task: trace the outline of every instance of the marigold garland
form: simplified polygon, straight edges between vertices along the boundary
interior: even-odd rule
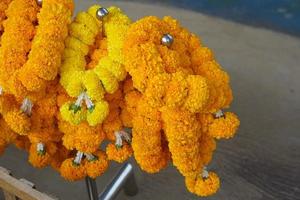
[[[36,99],[32,92],[38,92],[45,88],[47,81],[55,79],[64,47],[64,42],[67,32],[67,26],[70,22],[71,10],[67,7],[73,2],[69,0],[59,0],[55,1],[49,0],[44,0],[38,15],[39,8],[35,0],[13,0],[9,6],[7,13],[7,19],[4,23],[4,33],[1,39],[0,60],[1,60],[0,67],[0,84],[6,92],[14,94],[18,98],[24,98],[29,95],[33,95],[32,99]],[[39,23],[35,31],[35,23]],[[43,59],[39,59],[42,55]]]
[[[125,95],[126,104],[124,113],[131,114],[124,119],[131,119],[133,130],[133,147],[135,158],[142,169],[148,172],[157,172],[167,164],[157,167],[160,160],[164,158],[163,149],[166,145],[161,144],[164,137],[167,142],[167,151],[170,150],[173,163],[181,173],[188,180],[192,177],[198,177],[211,160],[212,154],[216,147],[214,138],[228,138],[233,136],[239,125],[239,121],[235,114],[228,113],[228,119],[225,115],[220,117],[220,110],[228,107],[232,100],[232,94],[229,84],[229,76],[221,68],[215,60],[210,49],[202,45],[196,36],[180,26],[178,22],[170,17],[165,17],[161,19],[151,16],[142,19],[132,24],[127,33],[123,51],[125,58],[125,66],[132,78],[133,86],[138,92],[132,89]],[[210,173],[211,177],[206,180],[194,179],[194,185],[189,181],[185,182],[190,191],[201,196],[206,196],[215,193],[219,186],[219,180],[215,174]],[[162,41],[166,34],[173,40],[167,45]],[[138,93],[138,100],[133,96]],[[128,112],[135,107],[134,112]],[[131,106],[137,102],[138,106]]]
[[[89,8],[88,12],[80,12],[70,26],[69,37],[66,42],[66,47],[64,57],[64,62],[60,71],[61,77],[61,83],[71,97],[78,97],[75,103],[69,102],[61,107],[62,118],[73,124],[78,124],[85,120],[92,126],[103,123],[109,112],[109,108],[108,104],[104,99],[105,92],[114,93],[118,88],[118,82],[124,80],[126,73],[123,63],[123,57],[121,53],[121,49],[123,44],[124,36],[130,22],[129,18],[123,14],[119,8],[113,7],[108,8],[109,14],[102,19],[104,20],[99,20],[96,15],[97,10],[102,7],[96,5]],[[93,45],[96,39],[102,40],[103,38],[107,38],[107,55],[95,62],[95,60],[98,56],[92,58],[95,65],[92,69],[87,70],[85,57],[89,54],[89,46]],[[82,105],[84,101],[86,105],[86,110]],[[88,65],[90,69],[92,65]]]
[[[88,177],[95,178],[102,175],[107,170],[110,161],[125,162],[132,154],[141,168],[149,173],[157,173],[171,162],[185,178],[186,187],[192,193],[204,197],[214,194],[219,189],[220,181],[216,173],[207,170],[216,147],[216,139],[228,139],[234,136],[240,124],[238,117],[233,112],[224,112],[233,99],[229,76],[216,61],[212,51],[201,43],[198,37],[181,26],[178,21],[170,17],[159,18],[152,16],[143,18],[134,23],[117,7],[108,7],[108,14],[99,16],[99,12],[104,11],[99,5],[94,5],[84,12],[79,12],[71,23],[71,15],[74,7],[73,0],[43,0],[41,5],[34,0],[2,0],[0,6],[0,154],[4,152],[6,147],[11,144],[28,152],[28,160],[36,169],[50,166],[59,172],[66,180],[75,181]],[[107,147],[102,146],[104,139],[109,141]]]

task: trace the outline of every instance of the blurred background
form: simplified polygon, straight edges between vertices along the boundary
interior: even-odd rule
[[[291,34],[300,37],[300,0],[249,0],[251,1],[243,0],[127,0],[133,2],[142,2],[160,5],[170,6],[199,12],[214,16],[217,16],[226,19],[254,26],[265,27],[279,31]]]
[[[221,188],[216,195],[203,199],[231,200],[300,200],[300,66],[300,0],[294,0],[140,0],[98,0],[75,0],[77,11],[86,9],[94,3],[98,3],[104,6],[116,5],[120,7],[134,20],[150,15],[164,16],[169,15],[179,20],[182,25],[199,36],[204,44],[213,50],[218,61],[230,75],[234,96],[234,101],[230,110],[238,114],[242,124],[235,138],[218,141],[217,147],[212,163],[208,166],[209,170],[216,171],[221,178]],[[49,168],[41,170],[34,169],[27,163],[27,154],[10,147],[0,159],[0,165],[10,169],[16,177],[25,178],[35,183],[39,190],[52,194],[63,200],[88,200],[84,181],[72,183],[65,181],[55,172]],[[150,175],[141,171],[132,158],[130,162],[134,164],[137,179],[140,191],[137,196],[130,198],[121,193],[117,200],[196,200],[200,198],[189,193],[184,186],[184,179],[172,165],[158,174]],[[98,190],[101,191],[121,166],[113,162],[106,174],[97,179]]]

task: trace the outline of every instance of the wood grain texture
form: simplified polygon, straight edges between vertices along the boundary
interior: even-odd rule
[[[5,200],[12,200],[17,199],[14,197],[17,197],[23,200],[54,200],[54,199],[32,188],[32,184],[30,182],[26,181],[19,180],[13,177],[9,174],[7,170],[0,167],[0,187],[4,192],[4,194]]]
[[[236,137],[231,140],[218,142],[217,149],[209,169],[216,171],[221,178],[221,189],[216,195],[205,199],[228,200],[300,200],[300,194],[300,89],[300,40],[280,33],[275,33],[267,30],[250,27],[206,16],[199,13],[154,5],[146,5],[137,3],[108,1],[99,1],[101,5],[106,6],[114,4],[121,7],[134,19],[147,15],[156,15],[160,16],[169,15],[179,19],[184,26],[201,36],[202,42],[214,51],[217,59],[231,76],[231,81],[235,98],[231,109],[238,114],[241,120],[241,127]],[[69,183],[63,180],[59,175],[49,168],[42,170],[33,169],[27,162],[27,154],[11,147],[0,160],[0,164],[12,170],[20,177],[24,177],[39,185],[39,189],[57,195],[60,199],[86,200],[87,196],[84,182]],[[185,188],[183,179],[174,167],[170,166],[159,174],[151,175],[143,173],[136,165],[135,169],[140,191],[136,197],[129,198],[120,193],[118,200],[191,200],[202,199],[189,193]],[[120,166],[112,163],[107,173],[96,180],[100,192],[114,175]],[[93,0],[76,0],[76,10],[82,10],[93,4]]]

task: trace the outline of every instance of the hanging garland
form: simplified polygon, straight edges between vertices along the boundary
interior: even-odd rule
[[[29,96],[34,100],[38,97],[32,92],[38,93],[45,88],[47,81],[55,79],[60,62],[62,53],[64,49],[64,41],[67,34],[67,26],[70,21],[71,12],[70,7],[72,4],[72,0],[44,0],[40,9],[35,0],[13,0],[9,6],[7,12],[7,19],[4,23],[4,32],[2,38],[0,53],[1,62],[0,65],[0,84],[3,88],[5,92],[15,95],[19,100]],[[37,27],[34,26],[38,23]]]
[[[228,138],[233,136],[240,123],[237,116],[231,113],[220,115],[221,109],[227,108],[232,100],[232,96],[227,73],[223,71],[214,59],[210,50],[202,45],[197,37],[181,27],[177,21],[169,17],[161,19],[151,16],[142,19],[133,24],[128,31],[124,46],[125,66],[132,78],[134,88],[140,93],[138,102],[133,96],[136,92],[130,91],[125,97],[129,112],[132,117],[133,136],[132,143],[135,157],[142,169],[150,173],[156,172],[165,167],[168,161],[168,150],[172,156],[172,162],[186,179],[187,186],[190,191],[201,196],[206,196],[215,193],[219,187],[219,180],[214,173],[208,171],[204,178],[200,175],[211,160],[215,145],[214,138]],[[132,105],[137,102],[136,110]],[[204,117],[211,117],[210,121]]]
[[[230,105],[233,98],[231,89],[229,76],[216,61],[211,50],[203,45],[198,37],[181,26],[178,21],[170,17],[159,18],[152,16],[143,18],[134,23],[117,7],[104,8],[98,5],[91,6],[86,12],[79,12],[72,22],[71,15],[74,8],[73,0],[2,0],[0,6],[0,155],[10,143],[28,152],[28,160],[36,169],[50,166],[59,172],[66,180],[75,181],[88,177],[95,178],[102,175],[108,168],[111,161],[123,163],[133,155],[141,168],[148,173],[157,173],[171,162],[185,178],[187,190],[199,196],[208,196],[213,194],[219,189],[220,181],[217,174],[208,170],[216,145],[216,139],[228,139],[234,136],[240,124],[238,117],[234,113],[225,111]]]
[[[62,85],[70,96],[78,99],[74,102],[68,102],[61,107],[62,118],[71,123],[76,124],[86,120],[92,126],[102,123],[109,113],[108,104],[104,99],[105,92],[114,93],[118,88],[118,82],[123,80],[126,76],[126,72],[123,66],[123,57],[121,53],[121,49],[126,31],[130,22],[129,18],[121,12],[120,8],[112,7],[106,9],[99,6],[92,6],[88,11],[79,13],[70,27],[69,38],[67,39],[63,65],[60,72]],[[96,39],[102,40],[104,37],[107,41],[107,56],[101,58],[93,69],[86,70],[86,57],[89,52],[89,46],[93,45]],[[86,106],[81,105],[85,102]]]

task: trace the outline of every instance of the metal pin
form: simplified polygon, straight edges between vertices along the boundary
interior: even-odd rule
[[[106,8],[101,7],[103,8],[99,8],[96,13],[96,15],[99,20],[101,20],[110,13],[109,12]]]
[[[168,47],[172,45],[174,41],[174,40],[173,36],[169,34],[166,34],[162,37],[161,42],[162,44]]]
[[[43,0],[36,0],[36,2],[38,6],[42,6]]]

